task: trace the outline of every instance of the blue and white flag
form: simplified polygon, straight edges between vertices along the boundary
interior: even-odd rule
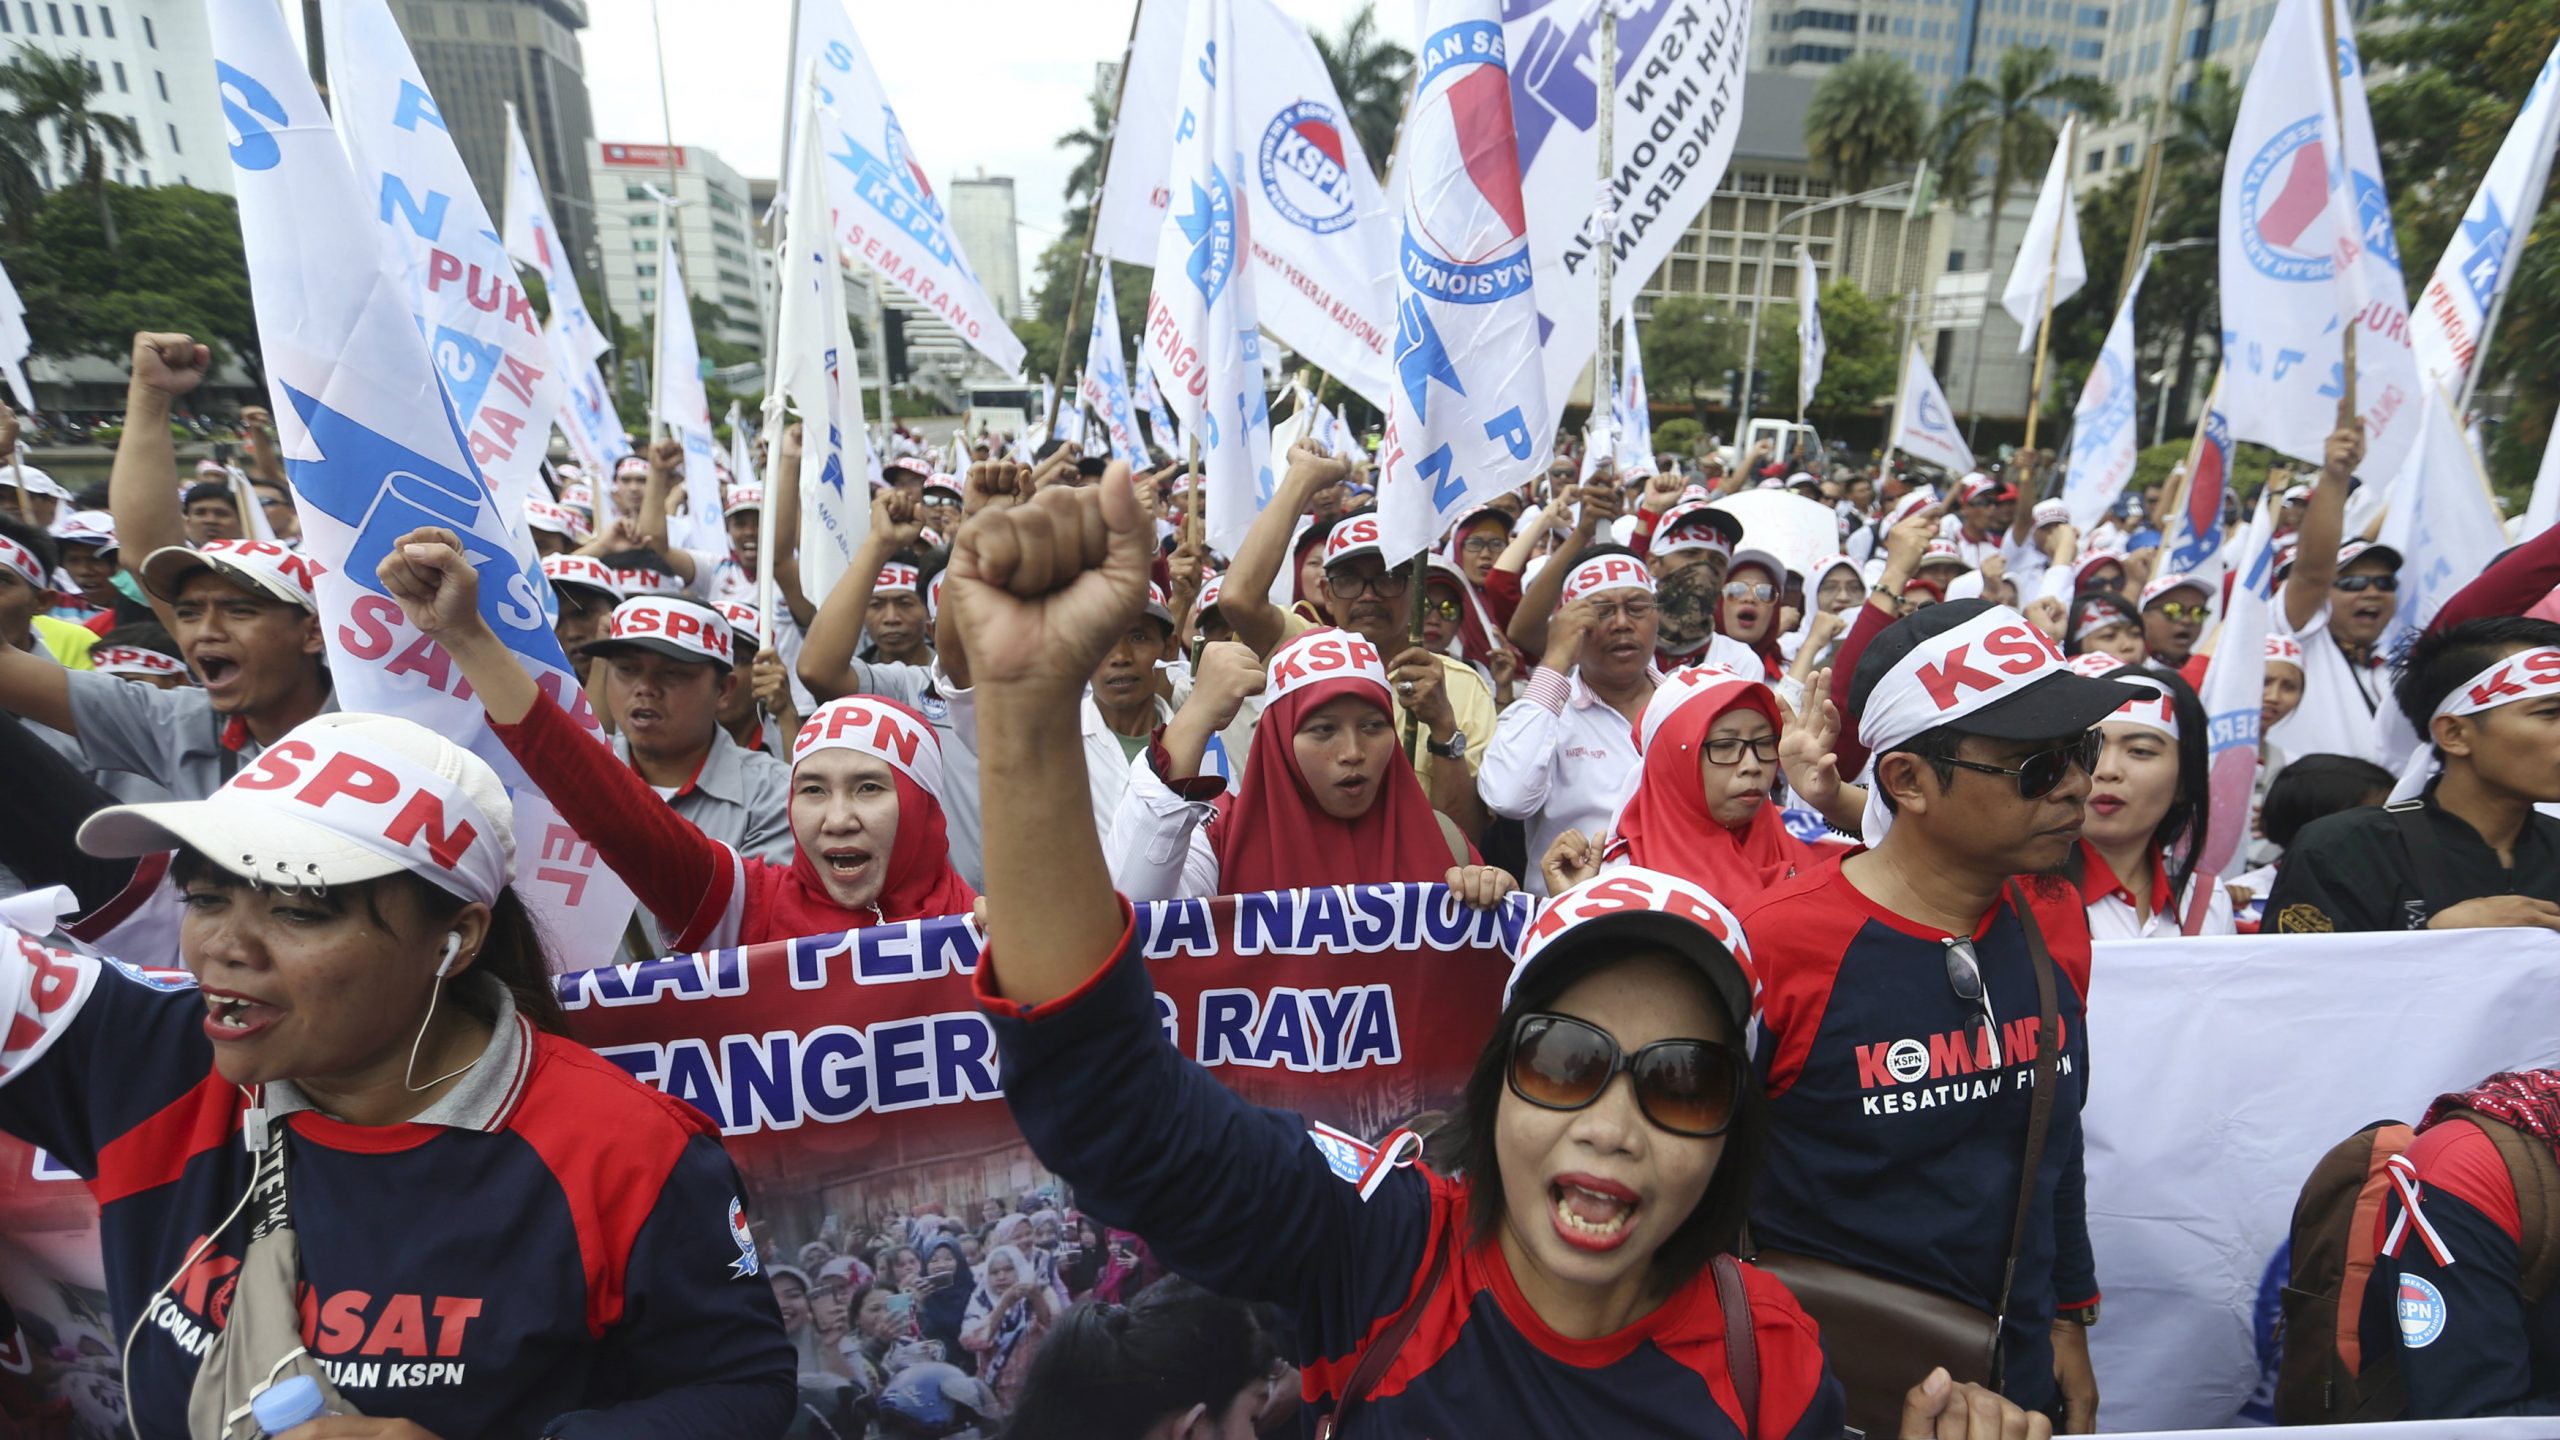
[[[1172,418],[1162,394],[1156,383],[1152,366],[1142,363],[1135,366],[1135,377],[1139,390],[1139,401],[1151,444],[1169,454],[1180,454],[1182,449],[1181,433]]]
[[[2461,396],[2490,337],[2485,332],[2488,313],[2514,277],[2513,261],[2539,208],[2560,139],[2560,45],[2555,45],[2425,288],[2412,316],[2412,339],[2421,381],[2442,385],[2451,395]]]
[[[715,459],[715,443],[702,376],[702,363],[674,238],[675,210],[668,208],[659,254],[657,284],[654,423],[681,442],[685,453],[683,488],[687,506],[686,515],[668,517],[672,542],[689,548],[726,554],[727,540],[721,523],[722,505]]]
[[[1890,446],[1959,476],[1974,469],[1974,459],[1960,428],[1954,424],[1947,400],[1916,340],[1907,349],[1895,410]]]
[[[2085,535],[2110,511],[2134,473],[2140,441],[2137,409],[2135,311],[2145,271],[2137,271],[2109,328],[2096,363],[2091,368],[2074,411],[2063,499],[2071,512],[2071,523]]]
[[[2377,644],[2377,654],[2391,654],[2430,623],[2447,599],[2483,572],[2507,545],[2503,521],[2478,462],[2443,390],[2430,386],[2424,405],[2420,443],[2393,494],[2378,540],[2401,555],[2399,600],[2391,622]],[[2377,733],[2389,741],[2382,752],[2395,764],[2420,738],[2392,704],[2377,711]],[[2381,712],[2399,720],[2395,728]]]
[[[404,533],[430,524],[455,531],[478,573],[481,613],[538,684],[602,744],[604,739],[556,636],[549,587],[484,481],[439,369],[407,303],[405,276],[376,222],[378,189],[350,163],[276,7],[267,0],[210,0],[210,30],[265,374],[304,539],[298,555],[311,564],[335,693],[342,709],[407,717],[474,750],[498,770],[516,792],[517,889],[543,919],[555,962],[590,965],[608,958],[630,909],[629,891],[557,817],[494,734],[446,653],[410,625],[376,578],[378,563]]]
[[[1616,395],[1617,411],[1616,442],[1619,473],[1627,479],[1650,477],[1656,472],[1649,403],[1635,317],[1630,312],[1620,326],[1623,339],[1622,380]]]
[[[1260,137],[1242,131],[1234,86],[1223,82],[1221,59],[1245,57],[1234,41],[1234,0],[1196,0],[1186,24],[1174,117],[1172,197],[1160,235],[1143,349],[1177,417],[1198,445],[1206,483],[1205,535],[1212,550],[1233,555],[1277,484],[1269,462],[1270,428],[1251,252],[1252,209],[1245,148]]]
[[[1151,462],[1140,433],[1130,388],[1128,367],[1121,341],[1110,262],[1102,260],[1095,309],[1088,336],[1088,350],[1079,384],[1081,400],[1097,415],[1109,439],[1111,456],[1143,471]]]
[[[1062,443],[1075,443],[1081,447],[1086,437],[1081,396],[1083,381],[1080,371],[1074,381],[1066,388],[1063,399],[1058,406],[1055,423],[1052,428],[1052,438]]]
[[[950,325],[960,338],[1008,375],[1020,375],[1024,349],[978,279],[937,194],[839,0],[799,0],[796,44],[788,80],[794,93],[814,65],[826,120],[820,133],[824,182],[841,246]],[[950,77],[933,72],[932,83],[949,83]],[[911,74],[929,73],[910,65]]]
[[[502,502],[502,514],[512,530],[527,498],[550,498],[539,473],[565,384],[537,314],[456,149],[437,106],[384,0],[341,0],[332,7],[323,38],[338,130],[359,182],[377,198],[369,210],[402,265],[405,295],[460,419],[474,460]]]
[[[557,424],[580,464],[599,482],[607,480],[616,461],[633,452],[610,390],[595,363],[575,360],[575,342],[559,329],[560,318],[556,313],[545,329],[567,380]]]
[[[2271,626],[2275,549],[2272,498],[2262,493],[2254,515],[2235,548],[2234,572],[2220,627],[2198,694],[2208,717],[2208,783],[2212,824],[2202,841],[2195,873],[2206,880],[2198,885],[2182,920],[2187,933],[2197,933],[2208,905],[2214,877],[2225,874],[2242,851],[2252,823],[2251,798],[2258,766],[2266,638]]]
[[[774,485],[797,484],[801,507],[797,542],[803,593],[815,601],[829,594],[849,568],[855,547],[867,533],[870,515],[868,478],[876,467],[865,427],[860,375],[851,336],[834,219],[823,196],[822,155],[805,138],[829,129],[822,114],[815,122],[804,117],[796,127],[789,185],[816,198],[789,207],[777,276],[776,385],[803,424],[799,474],[773,476]],[[815,83],[803,77],[801,110],[817,109]]]
[[[573,255],[550,213],[532,156],[510,102],[506,108],[510,165],[502,205],[505,249],[510,258],[534,268],[544,279],[551,316],[581,366],[591,366],[613,346],[610,337],[596,321],[584,301]]]
[[[1382,557],[1392,566],[1433,545],[1460,511],[1507,488],[1545,460],[1555,424],[1540,349],[1541,331],[1501,15],[1497,0],[1428,0],[1395,197],[1402,216],[1396,284],[1395,376],[1379,453]]]
[[[2184,503],[2172,520],[2169,536],[2163,547],[2167,557],[2162,574],[2195,574],[2220,551],[2223,541],[2222,521],[2228,488],[2233,448],[2228,417],[2221,408],[2220,379],[2218,374],[2190,455],[2188,483]]]
[[[4,381],[22,411],[31,412],[36,408],[22,366],[31,349],[31,338],[25,322],[25,308],[4,267],[0,267],[0,381]]]

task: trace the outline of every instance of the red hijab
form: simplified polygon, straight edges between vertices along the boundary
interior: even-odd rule
[[[1751,708],[1769,719],[1774,732],[1781,724],[1772,690],[1765,683],[1720,667],[1703,665],[1675,672],[1657,687],[1642,716],[1636,739],[1642,756],[1636,788],[1619,812],[1609,857],[1692,880],[1734,906],[1815,859],[1814,850],[1788,833],[1774,802],[1762,803],[1742,827],[1729,829],[1714,817],[1703,793],[1701,765],[1704,738],[1717,720],[1737,708]]]
[[[811,935],[970,911],[976,893],[950,865],[946,822],[940,796],[942,768],[939,740],[924,717],[905,706],[874,695],[838,699],[820,707],[800,729],[793,746],[793,769],[818,750],[845,749],[873,756],[889,764],[900,810],[882,891],[872,907],[853,911],[834,902],[809,856],[796,843],[789,868],[763,866],[757,888],[761,922],[750,939]]]
[[[1332,628],[1308,631],[1275,652],[1269,663],[1269,686],[1239,787],[1220,798],[1206,831],[1219,865],[1219,891],[1229,894],[1349,883],[1444,880],[1453,860],[1450,848],[1409,761],[1399,749],[1388,762],[1371,809],[1357,820],[1345,821],[1327,814],[1310,793],[1294,752],[1294,734],[1310,712],[1339,697],[1354,696],[1393,718],[1385,669],[1374,647],[1355,634]]]

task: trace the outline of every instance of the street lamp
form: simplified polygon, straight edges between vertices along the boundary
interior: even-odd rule
[[[2159,255],[2213,245],[2215,241],[2209,237],[2192,237],[2178,241],[2146,244],[2135,272],[2139,275],[2146,275],[2150,264]],[[2164,383],[2172,372],[2169,366],[2147,376],[2156,389],[2154,447],[2164,443],[2169,395]]]
[[[1768,279],[1783,231],[1818,213],[1881,198],[1910,190],[1915,182],[1906,180],[1855,194],[1835,198],[1799,208],[1779,216],[1770,227],[1766,249],[1760,258],[1754,301],[1749,322],[1745,364],[1737,404],[1737,416],[1734,443],[1738,468],[1749,466],[1747,449],[1759,328],[1768,295]]]

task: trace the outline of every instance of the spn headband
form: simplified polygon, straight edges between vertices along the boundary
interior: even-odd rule
[[[92,666],[99,672],[119,676],[185,676],[185,665],[177,658],[155,651],[133,646],[100,646],[91,651]]]
[[[2174,703],[2166,686],[2150,676],[2126,672],[2130,669],[2118,658],[2098,651],[2075,657],[2067,663],[2074,672],[2092,678],[2111,678],[2138,692],[2101,723],[2131,723],[2161,732],[2174,741],[2180,735]]]
[[[1656,591],[1656,582],[1649,568],[1631,555],[1609,554],[1582,561],[1567,574],[1559,599],[1559,605],[1569,605],[1601,590],[1627,588],[1650,594]]]
[[[944,797],[941,745],[928,724],[903,706],[874,696],[840,698],[823,705],[803,724],[792,745],[792,760],[795,767],[813,753],[831,749],[849,750],[881,759],[938,801]]]
[[[876,576],[873,589],[875,593],[901,591],[912,594],[920,593],[919,569],[915,566],[901,562],[892,562],[882,566]]]
[[[0,567],[4,567],[40,594],[48,592],[53,588],[35,554],[27,547],[5,536],[0,536]]]

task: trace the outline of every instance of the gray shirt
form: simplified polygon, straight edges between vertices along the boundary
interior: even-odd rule
[[[233,718],[213,711],[207,692],[193,686],[164,690],[93,671],[67,671],[68,696],[75,729],[86,763],[96,771],[126,771],[156,782],[178,800],[204,800],[265,748],[243,728],[237,750],[224,744],[223,735]],[[323,701],[321,712],[334,712],[338,708],[333,690]]]
[[[739,746],[725,731],[715,727],[709,752],[694,780],[668,798],[669,807],[708,837],[726,845],[742,856],[758,856],[778,864],[790,864],[795,844],[789,821],[789,769],[769,754]],[[644,905],[634,912],[653,948],[652,955],[667,953],[666,938]],[[617,757],[628,765],[630,757],[627,738],[617,735],[612,742]]]

